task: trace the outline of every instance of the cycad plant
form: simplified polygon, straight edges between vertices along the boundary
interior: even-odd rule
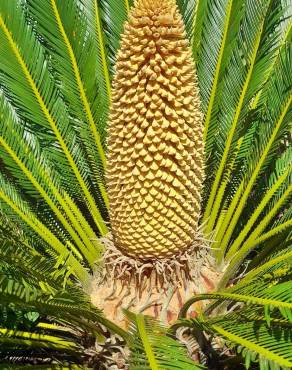
[[[291,0],[63,0],[0,0],[0,7],[0,295],[0,368],[99,369],[232,369],[236,368],[287,369],[292,367],[291,206],[291,87],[292,83]]]

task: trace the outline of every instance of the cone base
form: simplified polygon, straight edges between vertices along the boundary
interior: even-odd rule
[[[106,317],[122,327],[127,329],[127,323],[123,314],[123,309],[127,309],[135,313],[142,313],[154,317],[164,324],[172,324],[177,320],[179,312],[185,302],[195,294],[210,292],[214,290],[221,277],[222,273],[215,271],[213,260],[210,254],[210,241],[205,241],[200,234],[188,251],[168,259],[145,261],[134,259],[124,255],[115,246],[111,234],[102,239],[106,251],[103,257],[103,267],[95,273],[87,289],[93,304],[103,311]],[[207,302],[199,302],[190,308],[189,317],[195,317]]]

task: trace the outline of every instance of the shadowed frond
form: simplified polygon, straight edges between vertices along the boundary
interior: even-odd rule
[[[181,312],[181,317],[185,316],[189,307],[194,303],[202,299],[217,300],[204,311],[209,313],[213,311],[213,317],[201,315],[196,319],[184,320],[178,325],[192,327],[220,336],[229,343],[229,347],[235,346],[237,350],[245,359],[246,368],[249,368],[251,362],[259,362],[261,369],[288,369],[292,364],[291,328],[292,318],[292,306],[291,263],[290,268],[271,274],[267,274],[260,279],[255,279],[244,284],[240,283],[229,289],[220,292],[198,295],[185,304]]]
[[[177,3],[178,6],[181,14],[183,18],[185,27],[187,34],[189,41],[190,39],[191,47],[194,39],[194,30],[196,15],[198,0],[178,0]]]
[[[201,369],[202,367],[196,364],[187,357],[185,349],[174,339],[166,335],[168,331],[164,328],[153,319],[149,317],[141,315],[135,315],[129,312],[126,312],[126,316],[130,321],[130,331],[132,335],[130,342],[130,348],[131,352],[130,365],[130,370],[145,370],[180,369],[182,370]]]
[[[87,295],[84,292],[73,280],[68,278],[71,271],[67,267],[71,265],[65,261],[46,257],[31,247],[30,242],[22,236],[17,234],[17,230],[13,229],[8,221],[1,217],[2,223],[0,230],[1,253],[0,272],[0,306],[4,307],[12,305],[19,310],[23,309],[29,311],[38,312],[40,315],[53,317],[58,320],[76,325],[86,330],[95,331],[97,330],[95,323],[99,322],[125,336],[125,332],[104,318],[99,310],[92,306]],[[22,244],[17,244],[17,238],[19,241]]]
[[[103,36],[107,54],[109,62],[109,67],[110,75],[112,76],[114,72],[114,63],[115,65],[117,51],[120,44],[120,40],[124,29],[124,23],[127,19],[128,13],[130,8],[133,4],[133,0],[101,0],[97,2],[98,4],[98,21],[102,28]]]
[[[23,223],[35,233],[45,242],[47,243],[47,251],[67,262],[72,269],[72,273],[78,276],[82,281],[86,281],[88,274],[86,270],[82,265],[80,259],[82,260],[82,256],[74,249],[75,255],[70,250],[62,241],[57,238],[55,234],[50,231],[41,221],[40,222],[27,202],[20,195],[18,191],[0,174],[0,199],[1,205],[6,214],[13,219],[16,218],[16,221]]]

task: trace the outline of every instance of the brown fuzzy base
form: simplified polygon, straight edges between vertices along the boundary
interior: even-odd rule
[[[210,242],[199,235],[187,252],[182,253],[171,258],[159,260],[152,260],[148,262],[142,261],[124,255],[115,247],[111,234],[101,240],[105,247],[105,252],[102,259],[103,267],[96,272],[87,290],[91,297],[92,303],[104,311],[106,317],[123,327],[127,327],[122,310],[127,308],[133,312],[146,314],[154,317],[166,324],[172,324],[177,318],[183,303],[195,294],[213,291],[219,280],[221,274],[212,269],[213,260],[210,254]],[[189,315],[194,318],[200,308],[200,302],[189,310]]]

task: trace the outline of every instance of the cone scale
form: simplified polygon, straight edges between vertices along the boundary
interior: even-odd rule
[[[174,0],[138,0],[130,13],[121,41],[120,49],[117,55],[116,69],[113,84],[113,96],[109,127],[107,179],[107,183],[110,205],[110,215],[114,244],[124,255],[142,260],[147,260],[171,258],[188,249],[195,237],[200,213],[200,195],[203,176],[203,160],[202,117],[194,63],[181,16]]]

